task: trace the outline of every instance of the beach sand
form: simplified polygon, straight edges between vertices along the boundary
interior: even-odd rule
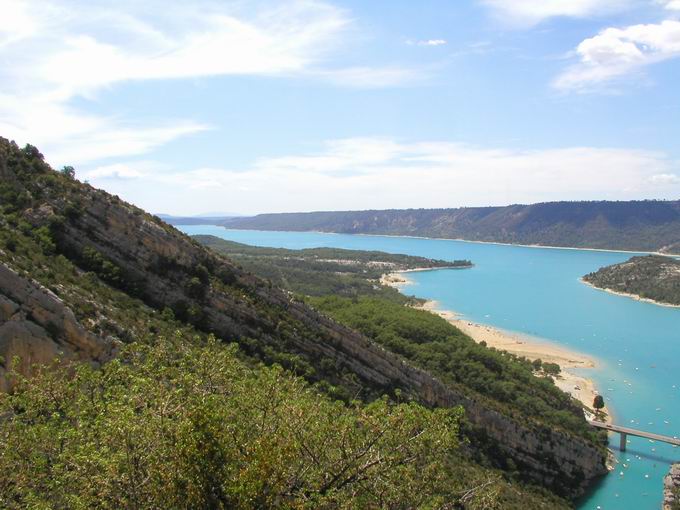
[[[592,407],[593,401],[598,392],[593,382],[589,379],[573,372],[569,368],[596,368],[595,360],[583,354],[572,351],[557,345],[518,333],[514,333],[489,326],[472,322],[449,310],[442,310],[436,301],[428,301],[417,308],[432,312],[442,317],[465,333],[478,343],[485,342],[487,346],[506,351],[531,360],[540,359],[544,362],[557,363],[561,369],[560,375],[554,379],[556,386],[579,401],[586,407],[584,411],[588,419],[595,418],[589,411]],[[406,272],[401,272],[384,275],[381,280],[382,284],[392,286],[400,290],[405,286],[411,283]],[[602,411],[607,412],[606,408]]]

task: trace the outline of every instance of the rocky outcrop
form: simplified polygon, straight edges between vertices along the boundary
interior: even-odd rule
[[[680,464],[675,464],[671,466],[669,473],[664,480],[664,491],[663,510],[680,510]]]
[[[0,391],[10,391],[13,382],[7,371],[13,369],[24,375],[31,375],[38,366],[49,365],[57,358],[100,363],[111,359],[115,351],[115,342],[101,339],[88,332],[76,319],[72,311],[53,293],[36,282],[21,276],[4,264],[0,262]],[[15,358],[18,358],[18,366],[13,365]],[[0,258],[4,255],[0,250]]]

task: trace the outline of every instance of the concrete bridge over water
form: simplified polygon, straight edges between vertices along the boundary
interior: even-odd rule
[[[630,428],[615,425],[593,420],[588,420],[588,422],[591,426],[620,434],[620,451],[626,451],[627,436],[633,436],[640,437],[666,443],[680,447],[680,439],[673,437],[652,433]]]

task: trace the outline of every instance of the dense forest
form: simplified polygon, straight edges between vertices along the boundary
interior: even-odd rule
[[[680,261],[666,256],[649,255],[633,257],[625,262],[601,268],[597,271],[584,276],[584,280],[596,287],[604,289],[633,295],[643,299],[649,299],[662,303],[680,306]]]
[[[378,284],[384,273],[420,268],[444,268],[463,269],[471,267],[472,263],[466,260],[444,261],[412,256],[372,251],[361,251],[330,248],[319,248],[296,250],[256,247],[221,239],[213,236],[198,235],[193,237],[202,244],[228,257],[249,271],[269,280],[276,285],[300,294],[310,296],[337,295],[347,297],[362,295],[379,296],[383,298],[402,303],[414,302],[415,298],[408,298],[392,287]]]
[[[645,201],[615,202],[599,201],[595,202],[560,202],[500,207],[474,207],[455,209],[425,209],[264,214],[246,218],[229,218],[214,223],[237,229],[312,231],[347,233],[403,235],[518,244],[680,253],[680,201]]]
[[[23,147],[0,139],[0,387],[11,391],[0,394],[0,506],[7,508],[366,508],[403,507],[446,508],[567,508],[571,499],[605,471],[603,445],[586,424],[578,405],[544,379],[533,377],[530,363],[478,346],[446,322],[356,286],[349,297],[309,296],[298,290],[285,290],[247,270],[245,258],[235,263],[130,204],[75,180],[71,169],[51,170],[36,147]],[[367,328],[351,317],[365,315],[367,309],[374,323],[385,321],[384,334]],[[393,260],[389,263],[420,264],[422,260]],[[455,357],[449,364],[436,361],[450,355]]]

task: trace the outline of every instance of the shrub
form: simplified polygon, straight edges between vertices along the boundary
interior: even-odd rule
[[[449,456],[456,447],[461,409],[430,410],[415,404],[391,404],[385,400],[349,407],[319,395],[298,378],[291,377],[278,367],[249,369],[239,362],[234,351],[211,341],[204,347],[191,347],[178,340],[159,340],[155,346],[132,345],[125,347],[121,358],[97,370],[85,365],[77,367],[73,378],[65,368],[41,374],[31,381],[21,381],[14,394],[0,396],[0,438],[0,506],[7,508],[317,508],[439,507],[446,502],[457,501],[467,492],[450,472]]]

